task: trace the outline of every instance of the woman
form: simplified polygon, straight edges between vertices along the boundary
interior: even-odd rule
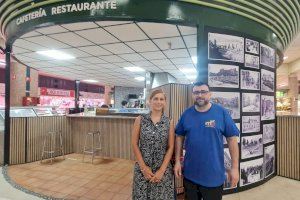
[[[150,113],[140,116],[135,120],[132,137],[132,146],[137,162],[134,167],[133,190],[132,199],[137,200],[175,200],[174,191],[174,184],[173,171],[170,162],[174,148],[174,126],[172,120],[165,116],[163,111],[166,104],[166,97],[162,90],[154,90],[150,96]]]

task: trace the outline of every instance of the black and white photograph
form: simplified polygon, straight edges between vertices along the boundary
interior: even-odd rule
[[[242,112],[260,112],[260,94],[258,93],[242,93]]]
[[[260,116],[243,116],[242,119],[242,133],[246,133],[259,132],[260,130]]]
[[[258,182],[259,181],[263,179],[263,158],[258,158],[260,159],[257,159],[245,162],[240,163],[240,186],[243,186]]]
[[[218,87],[235,88],[239,88],[239,68],[238,66],[230,65],[212,64],[209,64],[208,67],[208,85],[211,87]]]
[[[268,67],[275,68],[275,50],[272,48],[266,45],[261,43],[260,46],[260,62],[261,64],[266,66]]]
[[[275,146],[274,144],[269,146],[268,146],[264,148],[264,174],[265,178],[266,178],[272,174],[274,173],[275,169]]]
[[[269,124],[264,124],[263,127],[263,143],[265,144],[275,141],[275,124],[273,123]]]
[[[236,62],[240,63],[244,63],[244,38],[236,36],[229,35],[216,33],[208,33],[208,47],[209,51],[208,54],[208,58],[211,60],[219,60]]]
[[[261,120],[271,120],[275,119],[275,111],[274,96],[270,96],[262,95],[261,98]]]
[[[262,69],[261,72],[261,90],[264,91],[270,92],[274,92],[274,72],[273,72],[266,70]]]
[[[241,70],[241,89],[254,90],[260,90],[260,73],[255,71],[245,70]]]
[[[212,92],[212,94],[211,101],[218,104],[222,105],[225,109],[226,108],[230,115],[233,119],[239,119],[240,117],[240,93],[234,92]]]
[[[246,38],[246,42],[245,47],[246,52],[255,54],[259,54],[259,42],[249,39]]]
[[[225,136],[223,136],[223,144],[227,144],[227,141]],[[235,123],[235,124],[239,131],[240,131],[240,123]],[[238,138],[237,136],[237,140],[239,144],[240,142],[240,134]]]
[[[255,69],[259,69],[259,56],[255,56],[250,54],[245,54],[245,67],[253,68]]]
[[[258,156],[263,155],[263,141],[262,134],[258,134],[260,135],[246,136],[242,137],[241,142],[241,158],[244,159]]]
[[[231,182],[229,180],[229,174],[228,174],[232,166],[232,162],[229,150],[228,148],[224,148],[224,162],[225,170],[226,178],[224,184],[224,188],[222,189],[226,190],[231,189]]]

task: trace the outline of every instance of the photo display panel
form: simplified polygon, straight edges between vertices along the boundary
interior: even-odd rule
[[[240,131],[240,135],[238,139],[240,152],[239,168],[240,172],[240,180],[237,188],[230,188],[230,182],[224,181],[224,190],[229,191],[242,190],[257,186],[272,177],[276,171],[275,167],[276,153],[276,108],[275,103],[276,81],[276,60],[275,49],[263,41],[245,34],[233,31],[210,27],[206,27],[204,41],[207,41],[207,82],[212,92],[211,102],[222,105],[228,112],[236,124]],[[231,166],[231,157],[225,136],[223,140],[224,146],[224,163],[226,170],[226,177]]]

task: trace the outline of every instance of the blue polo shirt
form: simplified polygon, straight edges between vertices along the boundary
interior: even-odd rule
[[[198,112],[195,108],[195,106],[188,108],[182,115],[176,127],[175,133],[180,136],[185,136],[185,149],[186,151],[184,161],[183,174],[185,178],[197,184],[208,187],[216,187],[222,185],[225,180],[224,153],[223,136],[228,137],[237,136],[239,135],[239,131],[226,109],[217,104],[212,104],[211,108],[205,112]]]

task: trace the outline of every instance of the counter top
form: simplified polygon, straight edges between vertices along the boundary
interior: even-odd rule
[[[84,115],[83,113],[80,113],[76,114],[70,114],[65,116],[69,117],[82,118],[99,118],[114,119],[136,119],[136,117],[132,116],[116,115],[95,115],[97,116],[93,115]]]

